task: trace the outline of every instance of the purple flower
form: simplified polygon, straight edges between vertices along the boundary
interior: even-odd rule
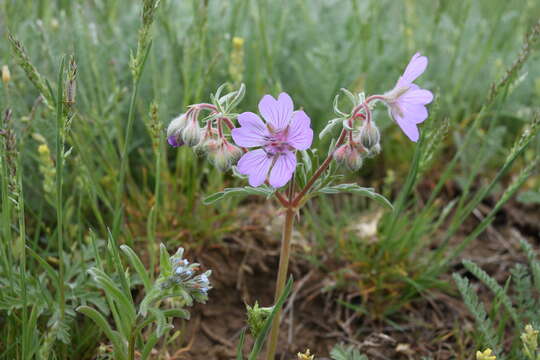
[[[430,103],[433,99],[433,94],[428,90],[422,89],[412,82],[424,72],[428,64],[428,59],[417,52],[411,59],[404,72],[395,85],[394,89],[384,95],[385,100],[389,108],[389,114],[398,124],[402,130],[412,141],[416,142],[419,138],[419,131],[416,124],[421,123],[429,116],[425,105]]]
[[[245,153],[239,161],[237,166],[239,173],[249,176],[249,184],[254,187],[259,186],[265,182],[267,178],[271,186],[275,188],[283,186],[291,179],[296,167],[296,157],[295,150],[307,150],[311,145],[314,133],[310,127],[310,119],[304,111],[294,111],[293,102],[290,96],[285,93],[281,93],[277,100],[269,95],[265,95],[259,103],[259,111],[266,122],[263,122],[257,114],[250,112],[244,112],[237,117],[241,127],[232,130],[232,138],[238,146],[249,148],[258,147],[258,149]]]

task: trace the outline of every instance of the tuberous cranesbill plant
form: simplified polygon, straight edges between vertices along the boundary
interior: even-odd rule
[[[388,113],[410,140],[417,142],[420,136],[418,125],[429,116],[426,107],[433,99],[432,93],[413,83],[427,68],[428,58],[417,53],[412,58],[393,89],[381,95],[354,94],[347,90],[341,89],[351,102],[350,111],[344,112],[338,107],[339,95],[335,98],[334,109],[339,118],[331,120],[319,136],[330,134],[335,127],[341,125],[342,129],[338,137],[332,140],[327,156],[320,163],[318,151],[310,150],[313,140],[310,117],[304,110],[296,110],[292,98],[286,93],[281,93],[275,98],[270,95],[263,96],[258,105],[259,114],[251,112],[235,113],[234,109],[241,100],[245,92],[243,84],[237,91],[222,96],[223,86],[212,97],[212,103],[192,104],[186,112],[180,115],[171,122],[167,131],[168,142],[172,147],[188,146],[203,154],[220,170],[232,168],[236,176],[247,178],[249,186],[238,188],[230,188],[205,198],[205,202],[210,203],[235,194],[257,194],[269,197],[275,196],[284,209],[285,218],[275,296],[276,301],[283,291],[287,274],[294,218],[306,201],[318,195],[350,192],[369,197],[390,208],[390,202],[371,188],[365,188],[353,183],[337,183],[342,177],[337,174],[337,164],[351,171],[361,169],[364,159],[376,156],[381,150],[380,140],[381,136],[372,112],[377,103],[383,103],[388,109]],[[270,335],[267,359],[274,358],[281,315],[277,312]]]

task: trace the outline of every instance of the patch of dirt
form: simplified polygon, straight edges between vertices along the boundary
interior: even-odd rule
[[[391,322],[371,321],[342,304],[354,301],[354,294],[324,291],[334,280],[330,273],[341,265],[332,260],[323,261],[323,266],[315,268],[300,257],[303,247],[302,240],[299,236],[293,243],[293,254],[289,272],[295,277],[293,293],[285,308],[277,359],[296,359],[295,354],[308,348],[320,359],[328,359],[331,348],[338,343],[357,345],[371,360],[384,359],[419,359],[424,356],[439,360],[472,358],[475,351],[471,334],[474,323],[459,296],[434,291],[404,307],[400,313],[392,317]],[[245,305],[258,301],[261,306],[272,305],[279,252],[279,213],[269,205],[249,204],[244,209],[246,215],[240,231],[219,244],[187,255],[213,271],[212,280],[213,287],[207,305],[197,305],[192,311],[192,320],[187,323],[186,335],[188,344],[175,355],[174,359],[206,360],[210,359],[223,360],[235,359],[240,332],[246,325]],[[519,237],[534,235],[532,243],[538,244],[538,222],[526,218],[538,219],[538,208],[533,213],[515,204],[509,204],[490,228],[467,249],[463,256],[476,262],[499,281],[504,281],[514,263],[526,261],[519,247]],[[480,297],[490,299],[491,295],[480,286]],[[246,353],[251,348],[252,342],[248,335],[245,348]],[[463,271],[462,267],[456,262],[455,271]],[[481,218],[483,210],[476,214]]]

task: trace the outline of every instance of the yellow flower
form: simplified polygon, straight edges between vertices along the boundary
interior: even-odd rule
[[[233,37],[232,41],[234,49],[241,49],[243,47],[244,43],[244,39],[241,37]]]
[[[300,352],[297,354],[298,360],[312,360],[314,359],[314,355],[311,354],[309,349],[308,349],[304,352],[306,353],[300,353]]]
[[[244,69],[244,39],[240,37],[233,37],[232,42],[232,50],[230,54],[229,73],[232,80],[234,84],[238,85],[242,82]]]
[[[477,351],[476,354],[476,360],[496,360],[496,356],[494,355],[492,355],[492,350],[489,348],[488,348],[483,352]]]
[[[42,155],[45,155],[50,153],[50,151],[47,144],[40,144],[38,148],[38,153]]]
[[[534,329],[531,324],[525,326],[524,332],[523,332],[520,337],[522,341],[526,355],[531,359],[535,358],[534,354],[538,347],[538,337],[539,331]]]
[[[6,84],[10,81],[11,77],[10,73],[9,68],[7,65],[3,65],[1,72],[2,74],[2,81]]]

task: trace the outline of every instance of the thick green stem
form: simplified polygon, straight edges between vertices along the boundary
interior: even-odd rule
[[[292,207],[288,207],[286,210],[284,226],[283,227],[282,240],[278,275],[275,294],[275,303],[282,294],[286,283],[290,253],[292,235],[295,211]],[[277,346],[281,316],[281,311],[278,311],[275,316],[273,321],[269,339],[266,357],[266,360],[272,360],[274,359]]]

